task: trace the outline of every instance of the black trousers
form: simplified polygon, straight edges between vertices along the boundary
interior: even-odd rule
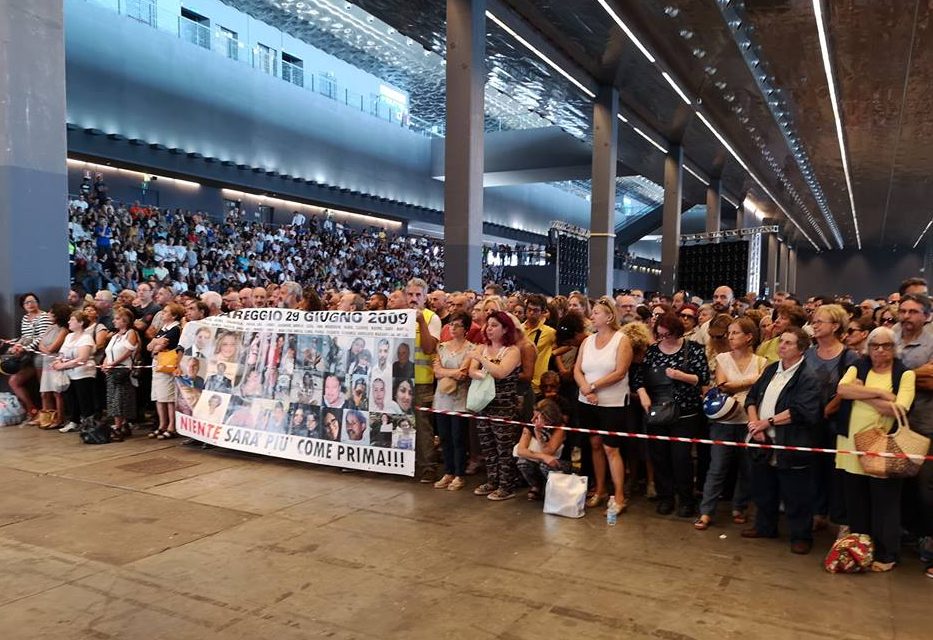
[[[852,532],[870,535],[874,543],[874,557],[876,561],[885,563],[898,561],[900,552],[901,532],[901,494],[904,480],[898,479],[885,479],[846,473],[844,481],[844,490],[849,528]]]
[[[69,386],[64,395],[65,407],[66,413],[69,421],[79,424],[82,418],[93,416],[95,412],[95,397],[96,381],[94,377],[81,379],[71,380]]]
[[[778,527],[780,504],[784,502],[785,516],[791,542],[799,542],[812,541],[813,510],[812,489],[812,471],[810,466],[784,469],[772,466],[767,462],[754,462],[752,469],[752,495],[757,508],[755,523],[755,528],[761,536],[777,537]]]
[[[694,466],[692,452],[693,444],[687,443],[649,440],[649,455],[654,467],[654,479],[658,500],[664,502],[673,502],[676,497],[680,505],[695,506],[694,487]],[[678,437],[697,437],[700,415],[682,417],[670,425],[658,426],[647,426],[648,434]]]

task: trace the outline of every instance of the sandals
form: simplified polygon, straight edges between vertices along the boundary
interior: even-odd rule
[[[124,439],[123,435],[120,429],[115,428],[111,426],[110,434],[110,438],[111,442],[122,442]]]
[[[876,561],[871,564],[871,572],[881,573],[882,572],[888,572],[894,569],[896,562],[891,562],[885,563]]]
[[[925,576],[929,578],[933,578],[933,565],[932,565],[926,569],[924,573]]]
[[[175,431],[169,431],[165,430],[155,437],[160,440],[165,440],[172,439],[178,436]]]
[[[536,488],[530,488],[527,494],[527,501],[536,501],[542,499],[542,493],[540,489]]]
[[[746,513],[739,511],[734,511],[732,514],[732,520],[734,524],[739,525],[743,525],[747,524],[748,519]]]
[[[597,507],[604,502],[608,501],[609,495],[607,494],[594,494],[586,499],[585,506],[588,508],[593,508]]]
[[[693,526],[696,530],[700,531],[704,531],[708,529],[712,523],[712,519],[708,516],[702,515],[694,521]]]
[[[159,437],[164,431],[160,429],[157,428],[149,432],[147,435],[148,438],[159,438]]]

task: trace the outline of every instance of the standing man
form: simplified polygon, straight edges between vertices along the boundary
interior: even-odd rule
[[[732,306],[734,301],[734,293],[730,286],[723,285],[716,288],[714,292],[712,304],[715,314],[727,314],[731,315]],[[697,328],[692,340],[705,346],[708,344],[709,338],[708,331],[711,320],[707,320]]]
[[[263,287],[254,287],[252,291],[253,302],[253,306],[257,308],[263,308],[267,306],[267,298],[268,300],[267,290]]]
[[[98,322],[106,327],[108,332],[114,332],[113,315],[113,304],[114,300],[113,293],[105,288],[96,293],[94,303],[98,313]]]
[[[933,308],[930,298],[922,294],[903,294],[900,299],[898,311],[899,322],[893,329],[896,341],[896,353],[905,367],[916,372],[916,389],[914,402],[909,415],[910,429],[929,437],[933,437],[933,334],[925,330],[925,325],[930,319]],[[904,513],[906,528],[921,537],[920,554],[930,565],[927,571],[929,577],[933,577],[933,463],[927,461],[921,466],[919,474],[905,482]]]
[[[372,294],[367,304],[367,310],[372,311],[386,310],[388,301],[387,296],[383,293],[377,292]]]
[[[624,294],[620,294],[615,297],[615,309],[617,318],[620,325],[624,325],[636,320],[638,316],[636,312],[637,304],[635,297],[631,295]]]
[[[250,287],[245,287],[239,290],[239,295],[241,308],[247,309],[254,307],[253,293],[253,289]]]
[[[556,341],[556,330],[544,323],[544,314],[547,308],[546,299],[541,294],[531,294],[526,299],[525,307],[526,315],[526,320],[523,326],[527,337],[535,345],[537,352],[532,381],[532,387],[535,393],[539,393],[539,387],[541,376],[548,368],[549,361]]]
[[[439,289],[430,293],[428,297],[428,308],[435,312],[440,319],[442,326],[446,325],[449,317],[448,300],[448,294],[444,291]]]
[[[409,308],[416,310],[415,365],[415,394],[416,452],[415,473],[421,483],[433,483],[436,479],[436,466],[433,422],[429,414],[418,409],[423,407],[430,408],[433,402],[434,373],[432,363],[442,328],[440,318],[432,311],[425,308],[428,287],[426,281],[413,277],[406,285],[405,293]]]

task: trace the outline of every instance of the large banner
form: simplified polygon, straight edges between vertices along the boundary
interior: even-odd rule
[[[220,447],[333,466],[413,476],[415,435],[414,406],[414,360],[415,312],[411,310],[368,312],[306,312],[272,308],[243,310],[186,325],[180,341],[183,352],[177,386],[176,427],[178,433]]]

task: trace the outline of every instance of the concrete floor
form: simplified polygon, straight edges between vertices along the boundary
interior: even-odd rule
[[[823,537],[810,557],[791,556],[786,541],[743,541],[732,524],[697,533],[686,521],[655,515],[649,503],[637,501],[612,529],[597,511],[578,521],[542,515],[539,504],[520,499],[496,504],[463,492],[439,491],[406,479],[368,474],[342,474],[334,469],[155,442],[142,437],[104,446],[81,445],[77,437],[23,427],[0,428],[0,637],[4,640],[59,638],[181,639],[295,638],[655,638],[675,640],[694,638],[933,638],[933,581],[922,576],[916,555],[907,551],[904,564],[889,575],[831,576],[819,564],[830,539]]]

